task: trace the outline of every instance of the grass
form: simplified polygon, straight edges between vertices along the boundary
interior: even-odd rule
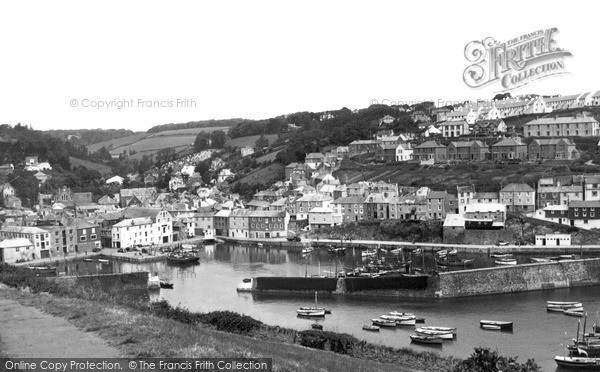
[[[186,325],[170,319],[156,317],[128,307],[80,299],[50,296],[38,296],[15,290],[1,290],[2,296],[13,299],[27,306],[33,306],[53,315],[66,318],[83,331],[94,331],[124,356],[137,358],[150,357],[165,358],[170,357],[193,358],[273,358],[273,371],[415,371],[415,369],[392,364],[360,359],[279,342],[264,336],[257,342],[257,338],[216,331],[205,325]],[[431,357],[423,357],[421,363],[432,363]],[[422,370],[430,370],[426,364]]]
[[[228,139],[226,143],[227,146],[238,147],[245,147],[247,146],[254,147],[257,139],[260,138],[260,135],[255,135],[253,136],[240,137],[232,139]],[[275,134],[268,134],[264,136],[268,141],[270,145],[276,140],[278,136]]]
[[[103,165],[104,164],[95,163],[91,161],[81,159],[73,157],[69,157],[70,162],[72,167],[77,166],[82,166],[88,169],[89,170],[95,170],[97,171],[104,176],[109,176],[111,173],[111,167]]]
[[[239,182],[254,185],[258,185],[267,186],[280,179],[283,178],[284,170],[284,166],[279,163],[274,163],[264,168],[258,169],[252,172],[237,182]]]
[[[125,145],[134,143],[147,136],[147,133],[143,132],[139,133],[133,135],[119,138],[112,139],[110,140],[88,145],[87,147],[88,151],[93,153],[102,147],[106,147],[108,149],[120,147]]]

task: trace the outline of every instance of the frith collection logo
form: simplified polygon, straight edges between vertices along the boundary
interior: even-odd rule
[[[467,60],[473,64],[466,68],[463,74],[464,83],[473,88],[479,88],[499,81],[504,91],[520,87],[542,78],[566,73],[564,58],[571,56],[570,52],[557,47],[554,37],[558,31],[557,27],[544,30],[540,30],[500,43],[490,36],[481,41],[471,41],[465,48],[464,54]]]

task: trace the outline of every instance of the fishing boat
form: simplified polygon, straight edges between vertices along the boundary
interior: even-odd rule
[[[480,320],[480,328],[484,328],[485,325],[490,326],[496,326],[500,327],[501,330],[508,331],[512,331],[513,329],[513,322],[504,321],[486,320]]]
[[[551,262],[551,259],[549,258],[537,258],[533,257],[529,259],[534,263],[540,263]]]
[[[370,325],[366,324],[361,326],[363,330],[372,331],[378,332],[380,329],[380,327],[375,325]]]
[[[402,248],[396,248],[391,250],[390,249],[390,253],[394,255],[398,255],[402,253]]]
[[[105,264],[109,263],[109,260],[107,259],[98,259],[98,262]]]
[[[513,254],[511,253],[493,253],[489,256],[492,258],[509,258],[513,257]]]
[[[576,255],[572,254],[566,254],[564,255],[560,255],[558,256],[560,260],[569,260],[576,259],[577,257]]]
[[[316,317],[325,317],[325,311],[324,309],[306,308],[300,308],[298,309],[297,310],[297,316],[302,317],[311,317],[309,318]]]
[[[424,336],[416,334],[412,335],[410,335],[411,341],[417,343],[425,344],[438,345],[442,345],[442,338],[438,336]]]
[[[311,325],[311,327],[312,329],[321,330],[323,329],[323,325],[317,324],[315,323]]]
[[[397,325],[402,326],[406,326],[415,325],[416,323],[416,316],[414,315],[394,316],[396,315],[383,315],[379,318],[386,320],[395,321]]]
[[[420,248],[416,248],[418,249],[415,249],[411,252],[415,255],[419,255],[422,254],[422,249]]]
[[[415,332],[417,335],[426,336],[437,336],[441,338],[441,339],[445,339],[452,340],[454,337],[454,333],[451,331],[437,331],[420,328],[416,328]]]
[[[185,252],[173,252],[168,255],[167,256],[167,261],[168,263],[180,265],[193,264],[199,263],[199,261],[200,257],[194,254]]]
[[[600,358],[590,357],[583,357],[561,356],[555,356],[554,359],[558,366],[563,367],[570,368],[574,370],[593,370],[600,371]]]
[[[331,314],[331,310],[328,310],[324,308],[318,306],[317,292],[315,290],[315,306],[313,307],[300,307],[297,311],[298,316],[305,317],[324,317],[326,313],[327,314]]]
[[[430,326],[426,326],[424,327],[420,327],[420,329],[427,330],[435,331],[448,332],[452,332],[455,338],[457,334],[457,329],[452,327],[448,327]]]
[[[396,327],[396,321],[394,320],[390,320],[379,318],[377,319],[373,319],[371,320],[373,324],[373,325],[381,327]]]
[[[83,261],[87,262],[91,262],[94,261],[90,258],[84,258]]]
[[[469,266],[473,265],[474,261],[474,259],[460,259],[462,260],[450,261],[443,261],[437,260],[437,264],[440,266]]]
[[[346,251],[347,250],[343,247],[332,247],[328,249],[328,252],[332,254],[341,255],[345,255]]]
[[[494,260],[494,263],[498,265],[515,265],[517,264],[517,260],[513,258],[500,258]]]

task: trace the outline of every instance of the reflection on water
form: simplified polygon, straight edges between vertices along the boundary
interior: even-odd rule
[[[342,296],[319,293],[318,304],[332,309],[332,314],[318,321],[326,330],[348,333],[373,343],[427,350],[433,349],[411,343],[409,338],[413,327],[400,327],[375,333],[364,331],[360,327],[371,319],[395,310],[415,313],[426,320],[426,325],[458,327],[458,338],[444,343],[443,347],[434,352],[466,358],[475,346],[488,346],[507,356],[518,356],[521,363],[532,357],[548,372],[557,369],[552,357],[563,354],[564,333],[568,331],[568,339],[575,337],[578,319],[555,313],[547,313],[545,307],[546,300],[580,300],[591,315],[600,309],[600,287],[579,288],[455,299],[403,299]],[[297,307],[314,304],[314,294],[236,293],[236,286],[243,278],[259,276],[300,276],[332,273],[343,267],[350,268],[366,263],[359,250],[347,249],[343,256],[332,255],[325,250],[318,250],[307,256],[298,251],[289,251],[279,248],[262,248],[225,244],[207,246],[200,251],[200,265],[185,267],[171,266],[165,262],[140,264],[112,261],[108,264],[93,262],[77,262],[61,263],[61,271],[99,273],[148,271],[174,283],[174,289],[156,291],[149,294],[151,300],[165,299],[175,305],[179,304],[194,311],[230,310],[246,314],[266,323],[299,329],[308,329],[315,320],[296,318]],[[380,257],[389,262],[412,261],[416,267],[435,268],[435,258],[430,252],[418,257],[406,252],[401,256],[386,255]],[[513,333],[485,331],[478,327],[481,319],[514,321]],[[474,267],[493,266],[493,260],[483,254],[459,254],[459,258],[474,258]],[[515,256],[520,263],[529,263],[529,256]]]

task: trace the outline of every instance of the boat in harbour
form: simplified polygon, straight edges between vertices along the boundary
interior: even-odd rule
[[[397,325],[402,326],[406,326],[415,325],[416,323],[416,316],[414,315],[394,316],[396,315],[383,315],[379,318],[386,320],[395,321]]]
[[[244,278],[240,284],[236,287],[236,291],[239,292],[248,292],[252,291],[252,285],[253,287],[252,279],[250,278]]]
[[[98,259],[98,262],[105,264],[109,263],[110,261],[107,259]]]
[[[173,283],[167,281],[161,280],[160,281],[160,288],[163,289],[173,289],[174,285]]]
[[[173,252],[167,255],[167,262],[173,264],[183,265],[190,264],[195,264],[199,263],[200,257],[192,253],[177,251],[179,252]]]
[[[494,260],[494,263],[498,265],[515,265],[517,264],[517,260],[513,258],[500,258]]]
[[[365,324],[366,325],[362,325],[362,329],[365,330],[369,331],[373,331],[377,332],[380,331],[380,327],[375,325],[371,325]]]
[[[411,341],[417,343],[435,345],[442,345],[442,338],[438,336],[426,336],[415,334],[414,335],[410,335]]]
[[[318,306],[317,292],[315,290],[315,306],[313,307],[301,307],[297,309],[297,315],[303,317],[323,317],[327,314],[331,314],[331,310],[326,309]]]
[[[152,290],[156,289],[160,289],[160,277],[157,275],[153,275],[155,276],[150,276],[148,279],[148,289]]]
[[[547,311],[556,312],[562,312],[565,310],[574,309],[583,307],[582,303],[577,301],[567,301],[563,302],[559,301],[547,301]]]
[[[492,258],[509,258],[513,257],[513,254],[511,253],[493,253],[489,256]]]
[[[449,327],[429,326],[423,326],[425,327],[420,327],[420,329],[427,330],[445,332],[452,332],[455,338],[457,334],[457,328]]]
[[[513,322],[504,321],[486,320],[480,320],[480,327],[483,328],[487,325],[488,326],[495,326],[500,327],[501,330],[506,331],[512,331],[513,329]],[[490,328],[485,328],[488,329],[492,329]]]
[[[452,340],[455,336],[453,332],[451,331],[438,331],[421,328],[416,328],[414,332],[418,335],[425,336],[437,336],[441,338],[442,339]]]
[[[555,356],[554,359],[558,366],[563,367],[569,368],[573,370],[593,370],[600,371],[600,358],[592,357],[583,357],[561,356]]]
[[[574,308],[572,309],[567,309],[563,311],[563,314],[568,316],[577,317],[583,317],[584,315],[583,308]]]
[[[306,247],[302,248],[302,254],[309,254],[313,252],[314,250],[314,248],[312,247]]]
[[[312,329],[321,330],[323,329],[323,325],[315,323],[311,325],[311,327]]]
[[[501,327],[496,325],[484,324],[485,325],[481,325],[481,328],[486,330],[501,331],[502,329]]]
[[[368,249],[370,250],[363,251],[361,252],[361,256],[364,257],[372,257],[377,255],[377,249],[372,250]]]
[[[437,260],[437,264],[440,266],[455,266],[459,267],[464,266],[472,266],[475,260],[473,259],[460,259],[462,260],[445,261]]]
[[[389,320],[380,318],[376,318],[371,320],[373,324],[373,325],[381,327],[396,327],[396,321],[394,320]]]
[[[549,258],[539,258],[533,257],[529,259],[534,263],[543,263],[550,262],[553,261]]]

